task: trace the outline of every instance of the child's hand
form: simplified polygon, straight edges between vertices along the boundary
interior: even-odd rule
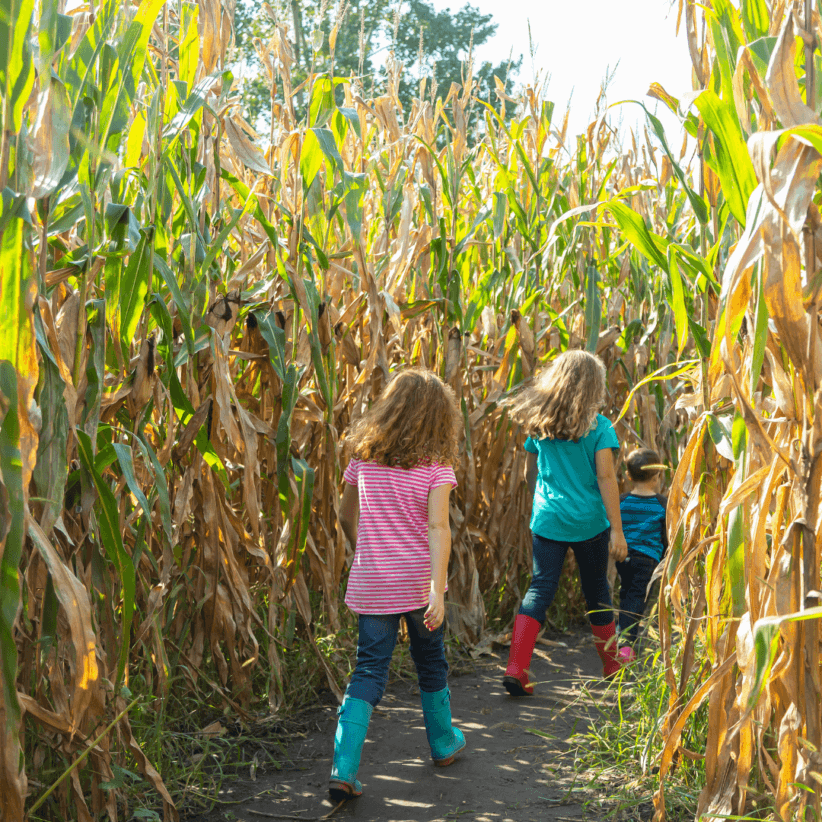
[[[628,557],[628,547],[623,533],[621,532],[616,533],[612,531],[610,539],[610,544],[609,549],[611,557],[617,562],[622,562]]]
[[[424,615],[424,621],[426,626],[429,631],[435,631],[442,625],[445,616],[444,595],[435,593],[432,591],[429,596],[429,605]]]

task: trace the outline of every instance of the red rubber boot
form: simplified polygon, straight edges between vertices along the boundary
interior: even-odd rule
[[[541,626],[540,622],[524,614],[517,614],[513,630],[508,663],[503,681],[503,685],[511,696],[521,696],[533,694],[533,687],[529,682],[527,670],[529,668],[537,636]]]
[[[619,651],[614,621],[602,626],[590,625],[595,639],[595,646],[603,664],[603,677],[609,678],[615,675],[622,666],[618,655]]]

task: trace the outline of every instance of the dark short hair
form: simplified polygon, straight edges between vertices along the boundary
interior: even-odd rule
[[[659,473],[662,469],[660,466],[660,459],[658,455],[654,450],[647,448],[633,450],[626,458],[626,468],[631,479],[636,482],[647,482]]]

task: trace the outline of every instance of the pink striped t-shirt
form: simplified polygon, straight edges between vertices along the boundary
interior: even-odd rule
[[[344,474],[344,481],[358,489],[359,511],[356,551],[348,582],[345,602],[353,612],[365,614],[399,614],[428,606],[431,580],[431,568],[428,535],[428,496],[432,488],[448,484],[457,485],[453,468],[436,464],[419,466],[407,469],[352,459]]]

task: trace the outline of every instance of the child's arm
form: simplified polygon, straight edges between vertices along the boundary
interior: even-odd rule
[[[538,454],[531,452],[526,452],[526,480],[528,488],[532,498],[533,498],[535,491],[536,483],[538,475]]]
[[[359,503],[358,490],[356,486],[346,482],[344,488],[342,499],[340,505],[339,513],[340,523],[344,533],[351,545],[356,549],[357,528]]]
[[[424,616],[426,627],[432,631],[440,627],[444,621],[445,613],[444,598],[451,545],[451,533],[449,519],[449,500],[451,489],[451,484],[444,484],[431,489],[428,499],[428,529],[431,571],[431,585],[429,597],[429,605]]]
[[[611,527],[611,539],[610,552],[615,561],[623,561],[627,556],[628,550],[623,531],[619,500],[619,491],[615,471],[613,454],[609,447],[596,452],[595,457],[597,480],[600,492]]]

